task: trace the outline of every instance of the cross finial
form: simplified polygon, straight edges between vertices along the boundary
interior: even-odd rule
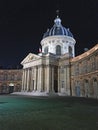
[[[59,17],[59,10],[56,10],[57,17]]]

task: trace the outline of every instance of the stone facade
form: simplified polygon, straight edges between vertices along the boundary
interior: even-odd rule
[[[71,60],[71,81],[72,95],[75,96],[92,97],[98,98],[98,43],[97,45],[93,47],[93,48],[82,54],[72,59]]]
[[[45,33],[43,39],[41,40],[42,52],[41,51],[38,55],[31,53],[30,52],[27,56],[21,63],[23,66],[22,87],[22,92],[45,92],[49,94],[54,94],[56,93],[60,95],[71,96],[76,96],[91,97],[98,98],[98,44],[94,47],[86,52],[76,57],[75,56],[75,44],[76,42],[72,34],[69,30],[62,26],[61,21],[61,20],[57,15],[57,17],[54,21],[54,26],[49,30]]]
[[[45,92],[50,93],[48,92],[52,92],[55,90],[51,87],[54,87],[54,73],[58,74],[57,73],[58,69],[57,70],[58,65],[57,67],[55,56],[51,54],[43,55],[45,56],[40,56],[33,54],[30,53],[22,62],[23,66],[24,65],[23,69],[22,86],[22,91],[34,91]],[[56,82],[57,80],[56,75],[55,78]]]
[[[42,56],[36,55],[31,53],[24,59],[22,63],[25,63],[24,66],[23,70],[0,70],[0,93],[5,93],[18,92],[22,91],[23,92],[34,92],[38,91],[39,92],[56,93],[65,95],[74,96],[89,97],[98,98],[98,44],[86,52],[76,57],[72,58],[67,54],[66,54],[62,56],[58,59],[55,55],[51,54],[49,54]]]
[[[41,92],[52,93],[56,93],[60,95],[70,96],[74,96],[89,97],[98,98],[98,43],[96,46],[84,53],[76,57],[70,57],[70,54],[66,54],[59,57],[60,58],[56,57],[56,55],[49,53],[46,55],[42,55],[42,53],[38,55],[33,54],[31,53],[22,61],[23,67],[22,89],[22,92]]]
[[[69,59],[75,56],[75,49],[74,47],[76,42],[72,34],[69,29],[67,29],[61,25],[61,19],[57,16],[58,17],[54,20],[54,24],[52,28],[45,33],[42,40],[41,41],[42,52],[41,52],[37,55],[36,55],[32,53],[28,54],[28,55],[21,63],[23,66],[22,88],[23,93],[25,91],[30,92],[28,91],[39,92],[45,92],[50,94],[53,93],[57,93],[61,94],[70,95],[71,91],[70,90],[70,64]]]
[[[56,94],[60,95],[69,96],[89,97],[98,98],[98,44],[97,44],[92,48],[84,53],[76,57],[75,56],[75,44],[76,42],[70,30],[63,27],[61,23],[61,19],[57,16],[57,17],[54,21],[54,26],[44,34],[43,38],[41,41],[41,45],[42,51],[38,54],[29,53],[23,60],[21,63],[23,65],[23,69],[21,70],[0,70],[0,93],[22,92],[20,94],[34,93],[38,92],[39,93]]]
[[[22,81],[22,70],[0,70],[0,93],[10,93],[18,91],[18,92],[21,91]]]

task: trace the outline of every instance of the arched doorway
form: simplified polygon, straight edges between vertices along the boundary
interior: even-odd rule
[[[14,85],[15,84],[11,83],[9,85],[9,93],[13,93],[14,91]]]

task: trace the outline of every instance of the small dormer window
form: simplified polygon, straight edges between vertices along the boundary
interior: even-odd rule
[[[47,54],[48,54],[48,46],[44,48],[44,53]]]
[[[62,46],[58,45],[56,47],[56,55],[61,55],[61,47]]]
[[[70,47],[69,45],[69,53],[71,57],[73,56],[72,49],[71,45]]]

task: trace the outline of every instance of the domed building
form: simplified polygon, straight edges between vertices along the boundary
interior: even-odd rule
[[[89,50],[86,48],[84,53],[80,55],[75,57],[75,44],[76,42],[73,35],[70,30],[62,25],[61,20],[59,16],[57,16],[54,20],[54,25],[44,33],[43,37],[40,43],[41,45],[41,49],[39,50],[39,54],[37,54],[29,53],[26,57],[21,63],[23,65],[23,69],[17,70],[18,69],[14,70],[9,69],[5,70],[0,69],[0,94],[5,93],[11,93],[15,92],[15,94],[32,95],[53,95],[74,96],[83,97],[98,98],[98,44],[97,44],[92,48]]]
[[[54,24],[52,28],[47,30],[46,34],[45,32],[41,41],[42,51],[37,55],[30,53],[21,63],[23,66],[23,74],[22,87],[22,91],[45,92],[50,94],[53,93],[58,93],[68,95],[70,95],[70,66],[69,59],[75,56],[75,49],[74,47],[76,42],[72,34],[69,29],[65,28],[61,23],[61,19],[57,16],[54,21]],[[63,75],[64,73],[64,77]]]
[[[49,95],[53,94],[69,96],[74,96],[93,97],[98,98],[98,44],[94,47],[86,52],[76,57],[75,56],[75,44],[76,42],[73,35],[69,29],[64,27],[61,22],[61,19],[57,16],[54,21],[54,25],[44,33],[43,37],[41,41],[41,47],[40,51],[38,55],[31,53],[30,52],[27,56],[21,63],[23,66],[22,87],[21,92],[27,94],[25,93],[40,94],[44,94]]]

